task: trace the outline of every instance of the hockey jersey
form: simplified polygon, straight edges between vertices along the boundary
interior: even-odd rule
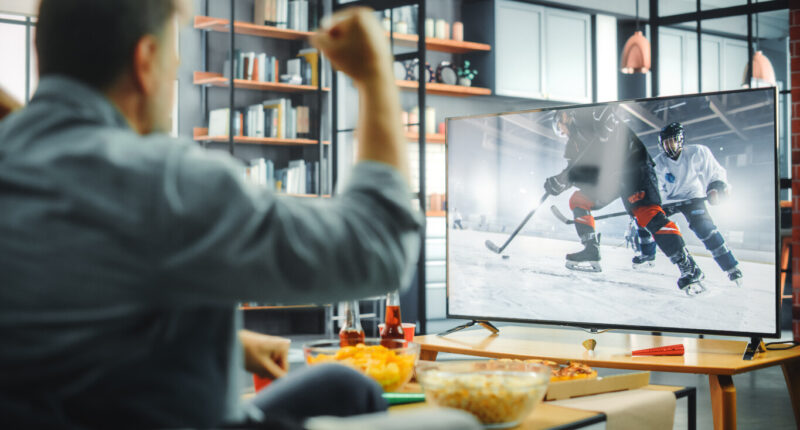
[[[654,159],[658,178],[660,195],[663,203],[667,203],[705,197],[708,185],[715,181],[721,181],[727,184],[727,172],[717,161],[709,148],[702,145],[689,145],[684,147],[678,159],[674,160],[662,153],[658,154]]]

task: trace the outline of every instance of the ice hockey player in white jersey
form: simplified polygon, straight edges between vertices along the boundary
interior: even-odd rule
[[[684,145],[685,131],[681,123],[673,122],[662,129],[659,135],[660,153],[654,159],[661,197],[666,207],[673,208],[669,216],[679,212],[685,216],[690,228],[703,243],[719,266],[738,287],[742,282],[742,272],[738,267],[738,263],[709,214],[705,202],[716,205],[728,197],[730,190],[727,180],[726,170],[717,162],[710,149],[702,145]],[[633,266],[638,269],[654,266],[656,246],[651,234],[646,229],[639,229],[639,236],[641,253],[633,258]]]

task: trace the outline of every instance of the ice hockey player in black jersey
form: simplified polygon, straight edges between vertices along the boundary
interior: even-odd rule
[[[678,202],[673,211],[682,213],[689,224],[689,227],[702,242],[719,266],[737,286],[741,285],[743,276],[738,263],[712,219],[705,204],[705,199],[712,205],[717,205],[729,196],[730,187],[727,181],[727,172],[717,161],[709,148],[702,145],[684,145],[685,135],[684,127],[679,122],[673,122],[662,129],[659,135],[659,144],[661,151],[654,159],[661,197],[665,203]],[[645,268],[653,266],[655,258],[655,246],[651,234],[645,229],[639,229],[640,254],[633,258],[633,268]]]
[[[629,127],[620,122],[610,107],[596,108],[589,107],[567,111],[557,111],[553,119],[553,129],[556,136],[567,140],[564,155],[568,165],[558,174],[547,178],[544,187],[549,194],[557,195],[574,186],[579,189],[570,197],[570,207],[573,212],[576,230],[585,249],[566,256],[566,267],[575,270],[600,271],[600,236],[596,231],[592,210],[602,208],[620,197],[627,212],[635,218],[639,227],[649,232],[655,243],[681,271],[677,286],[690,297],[705,291],[701,282],[705,276],[687,251],[678,226],[668,219],[662,207],[653,161],[642,143]]]

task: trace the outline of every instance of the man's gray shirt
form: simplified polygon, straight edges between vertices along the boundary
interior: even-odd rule
[[[142,136],[132,131],[123,117],[101,93],[63,76],[43,78],[29,106],[0,123],[0,416],[105,427],[104,420],[112,416],[118,426],[206,426],[241,417],[235,371],[244,364],[236,333],[242,324],[236,303],[250,301],[292,304],[319,303],[370,296],[408,285],[418,256],[421,217],[410,208],[409,191],[403,177],[390,166],[368,161],[356,164],[349,182],[334,199],[289,198],[243,182],[240,166],[233,160],[198,148],[196,144],[159,135]]]

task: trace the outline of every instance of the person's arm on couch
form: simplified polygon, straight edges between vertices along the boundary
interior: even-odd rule
[[[16,110],[20,109],[23,107],[21,103],[16,100],[1,87],[0,88],[0,121],[2,119]]]

